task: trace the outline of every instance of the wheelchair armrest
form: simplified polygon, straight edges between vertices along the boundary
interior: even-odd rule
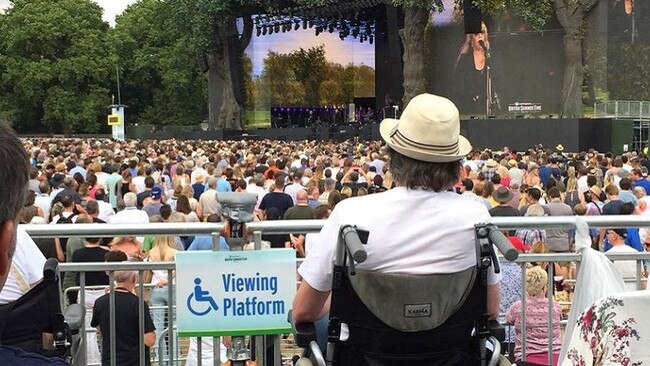
[[[494,337],[500,342],[504,342],[506,338],[506,330],[504,326],[497,321],[495,320],[490,320],[488,326],[490,333],[490,335]]]
[[[82,305],[78,304],[70,304],[66,309],[64,313],[65,322],[67,323],[71,331],[75,331],[80,329],[84,320],[85,313],[85,309]]]
[[[315,326],[314,322],[304,322],[294,323],[292,314],[291,310],[288,315],[288,320],[292,327],[295,339],[296,345],[301,348],[308,348],[311,342],[316,340],[316,333]]]

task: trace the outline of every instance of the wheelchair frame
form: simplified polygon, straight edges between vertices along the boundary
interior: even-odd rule
[[[477,224],[475,229],[479,276],[481,291],[480,297],[485,305],[485,310],[476,323],[474,336],[479,339],[480,361],[482,366],[494,366],[498,364],[501,351],[501,345],[495,334],[500,335],[502,340],[506,338],[504,329],[495,322],[490,322],[487,310],[487,279],[489,266],[495,265],[495,274],[500,272],[499,263],[494,247],[496,246],[508,261],[513,261],[518,257],[518,253],[494,224]],[[294,323],[290,313],[289,320],[293,326],[297,345],[304,349],[302,357],[296,361],[295,366],[317,365],[322,366],[333,366],[335,347],[340,335],[340,321],[331,317],[328,326],[328,339],[326,355],[324,358],[315,338],[315,328],[314,323]],[[355,226],[345,225],[340,228],[335,255],[334,266],[347,267],[349,275],[355,275],[355,263],[363,263],[368,256],[362,245],[367,242],[368,232],[359,230]],[[487,342],[493,345],[492,352],[489,360],[487,353]],[[335,273],[333,280],[333,290],[340,279]]]

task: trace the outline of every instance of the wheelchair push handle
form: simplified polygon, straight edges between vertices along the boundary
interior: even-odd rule
[[[43,276],[44,280],[48,282],[57,282],[59,278],[59,266],[58,262],[56,258],[50,258],[44,263]]]
[[[341,235],[345,242],[346,247],[351,256],[355,262],[359,263],[363,263],[367,258],[367,254],[364,248],[360,237],[356,227],[352,226],[344,226],[341,230]]]
[[[515,261],[518,257],[518,251],[514,248],[510,242],[502,232],[497,229],[493,224],[488,226],[489,230],[488,238],[497,248],[504,256],[505,259],[509,261]]]

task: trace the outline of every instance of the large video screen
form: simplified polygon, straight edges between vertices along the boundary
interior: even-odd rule
[[[454,101],[464,116],[485,116],[504,117],[516,114],[538,113],[549,114],[558,114],[563,68],[562,39],[562,30],[553,18],[541,32],[534,31],[527,25],[515,18],[506,15],[485,17],[479,34],[465,35],[463,16],[454,6],[454,0],[445,0],[445,12],[433,14],[433,30],[431,34],[431,90],[438,94],[445,95]]]
[[[366,40],[362,43],[359,39],[351,36],[341,39],[338,32],[325,30],[317,36],[314,28],[303,29],[302,24],[296,23],[296,27],[286,32],[272,32],[265,28],[262,33],[256,33],[246,51],[249,67],[245,70],[249,77],[247,88],[251,108],[258,110],[268,110],[275,107],[311,107],[330,108],[354,102],[355,98],[373,98],[375,93],[375,53],[374,44]]]

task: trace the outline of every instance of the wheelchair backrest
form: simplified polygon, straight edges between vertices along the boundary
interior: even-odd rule
[[[29,352],[42,353],[42,333],[51,333],[54,327],[61,322],[61,309],[58,282],[44,280],[37,285],[16,301],[0,306],[0,344],[14,346]]]
[[[375,316],[391,328],[403,332],[415,332],[431,330],[441,325],[463,305],[473,287],[477,270],[475,266],[461,272],[449,274],[416,275],[383,273],[360,270],[356,270],[356,275],[350,277],[350,281],[355,292],[360,299]]]

